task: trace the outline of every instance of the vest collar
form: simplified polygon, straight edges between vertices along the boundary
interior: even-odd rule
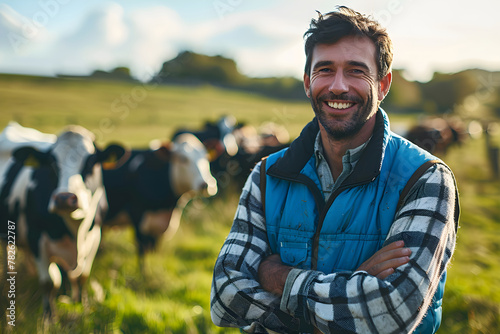
[[[356,165],[354,170],[344,182],[343,187],[348,186],[353,186],[373,181],[380,173],[386,145],[388,141],[389,127],[389,121],[385,112],[380,107],[376,115],[376,121],[372,138],[365,149]],[[267,174],[275,177],[287,179],[302,179],[301,171],[305,168],[308,161],[314,157],[314,144],[316,136],[319,130],[319,125],[316,116],[311,122],[306,125],[297,139],[293,141],[288,150],[268,170]]]

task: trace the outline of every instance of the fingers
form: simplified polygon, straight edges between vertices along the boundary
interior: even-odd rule
[[[391,252],[405,249],[404,246],[404,242],[401,240],[398,241],[392,242],[392,243],[382,248],[374,254],[374,256],[386,254],[384,255],[387,256],[387,253],[391,254],[396,254]]]
[[[378,262],[389,260],[389,259],[404,256],[408,256],[411,254],[411,250],[407,248],[404,248],[404,242],[400,240],[392,243],[382,248],[378,251],[372,256],[373,259],[378,260]]]
[[[375,276],[379,279],[383,279],[382,280],[386,278],[391,275],[395,271],[394,268],[389,268],[381,272],[377,275]]]
[[[379,277],[379,275],[383,274],[386,271],[392,269],[391,273],[394,272],[394,269],[399,267],[409,262],[410,258],[407,256],[402,256],[400,257],[392,258],[383,262],[377,264],[373,266],[369,272],[371,275]]]
[[[403,257],[407,257],[411,254],[411,250],[408,248],[398,248],[394,249],[386,250],[382,249],[375,254],[374,259],[375,260],[379,263],[384,262]]]
[[[385,249],[389,250],[393,249],[402,248],[404,245],[404,241],[400,240],[393,242],[386,246],[381,249],[380,251]]]
[[[371,275],[380,278],[385,278],[394,272],[394,269],[409,262],[409,257],[411,254],[411,250],[407,248],[404,248],[404,241],[396,241],[384,247],[378,251],[370,258],[361,265],[357,270],[363,270],[367,272]]]

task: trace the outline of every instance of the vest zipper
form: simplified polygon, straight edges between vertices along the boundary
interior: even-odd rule
[[[347,186],[342,186],[337,188],[333,194],[331,194],[326,204],[323,209],[320,213],[313,240],[312,250],[311,267],[312,270],[317,270],[318,259],[319,247],[319,238],[323,223],[327,213],[330,207],[337,196],[344,190],[348,188]]]
[[[324,221],[329,210],[334,201],[344,190],[365,184],[374,181],[376,177],[375,177],[370,180],[359,182],[355,184],[348,184],[342,185],[338,188],[332,193],[323,209],[320,213],[317,226],[315,232],[313,240],[312,250],[311,267],[312,270],[317,270],[318,259],[319,253],[319,240],[320,234]]]

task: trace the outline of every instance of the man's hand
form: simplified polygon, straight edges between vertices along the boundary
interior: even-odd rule
[[[289,273],[293,268],[282,263],[281,259],[279,254],[272,254],[262,261],[259,267],[258,272],[259,282],[265,290],[280,296],[282,295],[287,277]]]
[[[373,276],[375,276],[380,279],[384,279],[393,273],[396,268],[409,262],[409,257],[411,254],[411,250],[407,248],[404,248],[404,241],[396,241],[384,247],[378,251],[358,268],[357,271],[362,270]]]

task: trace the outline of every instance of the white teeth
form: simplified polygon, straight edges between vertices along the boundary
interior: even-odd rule
[[[332,102],[328,102],[328,104],[331,108],[338,109],[345,109],[350,107],[354,104],[350,103],[344,103]]]

